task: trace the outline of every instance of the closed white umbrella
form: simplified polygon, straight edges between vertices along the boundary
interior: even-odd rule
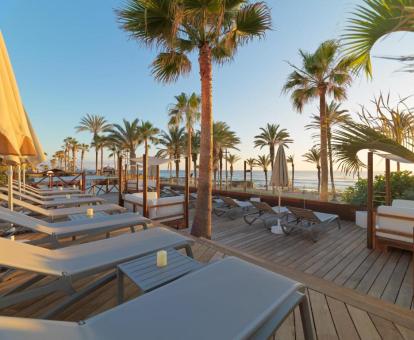
[[[272,232],[279,234],[283,232],[281,228],[280,222],[281,204],[281,189],[288,186],[289,179],[288,176],[288,170],[286,158],[283,145],[279,145],[274,164],[271,179],[271,185],[277,187],[278,187],[278,209],[279,207],[277,226],[272,226]]]

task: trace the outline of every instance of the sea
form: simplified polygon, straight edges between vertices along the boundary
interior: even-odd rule
[[[306,171],[295,171],[294,185],[297,190],[310,191],[317,190],[317,171],[308,170]],[[342,191],[349,187],[354,185],[357,180],[356,176],[347,175],[339,171],[335,171],[334,174],[335,186],[338,191]],[[260,189],[265,187],[265,177],[263,171],[253,170],[252,177],[255,187]],[[243,181],[243,170],[235,170],[233,174],[233,181]],[[161,177],[165,178],[169,178],[169,170],[161,170],[160,173]],[[185,174],[183,170],[180,170],[180,177],[184,177]],[[271,171],[268,172],[268,181],[270,181],[271,175]],[[247,180],[250,180],[250,173],[247,173]],[[291,181],[291,171],[289,171],[289,178]],[[175,176],[175,171],[174,169],[171,176]],[[223,170],[223,181],[226,173]],[[365,173],[361,173],[361,177],[364,177]],[[228,174],[228,180],[230,180],[230,174]]]

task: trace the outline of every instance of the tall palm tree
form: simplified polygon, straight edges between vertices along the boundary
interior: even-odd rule
[[[148,143],[150,142],[154,144],[158,142],[158,138],[155,136],[159,134],[159,129],[154,126],[151,122],[147,121],[142,121],[140,126],[139,127],[139,131],[141,140],[144,142],[144,146],[145,154],[149,155],[148,154]]]
[[[181,75],[191,72],[191,62],[189,56],[192,52],[198,52],[198,59],[201,82],[201,127],[200,172],[196,212],[193,222],[191,233],[196,236],[211,237],[212,186],[212,126],[213,122],[212,107],[212,62],[221,63],[232,60],[238,47],[256,37],[262,38],[271,25],[270,11],[263,2],[255,2],[219,0],[207,3],[203,1],[128,0],[127,4],[118,13],[123,29],[131,34],[133,38],[150,46],[160,47],[161,51],[152,64],[152,71],[155,78],[163,82],[173,82]]]
[[[177,181],[179,177],[180,165],[180,156],[184,153],[185,147],[185,132],[184,128],[180,128],[175,126],[170,126],[168,131],[162,131],[158,141],[158,144],[162,146],[157,153],[157,157],[169,157],[173,159],[175,163],[176,171],[176,175]]]
[[[283,92],[291,92],[291,98],[294,107],[298,112],[302,112],[305,104],[314,99],[319,97],[320,119],[320,155],[321,177],[321,200],[328,200],[328,162],[327,141],[328,139],[326,107],[326,96],[331,95],[335,100],[340,101],[346,99],[346,88],[351,85],[352,78],[351,74],[352,58],[344,57],[340,57],[339,43],[333,40],[329,40],[322,43],[314,53],[309,53],[299,50],[302,61],[301,67],[290,64],[294,70],[289,76],[283,88]]]
[[[198,157],[200,150],[200,131],[196,131],[196,133],[193,133],[192,140],[192,148],[191,150],[192,154],[191,153],[193,165],[194,171],[193,169],[194,177],[194,183],[197,183],[197,163]]]
[[[311,163],[315,165],[317,169],[318,183],[318,193],[320,193],[321,181],[321,167],[320,163],[321,159],[320,154],[320,150],[316,147],[314,146],[307,152],[302,156],[305,160],[306,162]]]
[[[64,170],[67,171],[69,170],[70,166],[70,154],[72,146],[72,141],[75,139],[72,137],[67,137],[63,140],[64,158]]]
[[[58,161],[58,167],[61,169],[63,169],[63,164],[65,157],[65,152],[64,150],[60,150],[55,152],[54,156]]]
[[[294,191],[294,186],[295,170],[294,159],[294,155],[290,155],[286,158],[287,162],[287,163],[291,163],[291,174],[292,172],[291,179],[292,177],[291,183],[292,191]]]
[[[111,129],[112,126],[106,120],[103,116],[90,114],[86,114],[81,120],[79,124],[76,128],[77,132],[81,132],[86,131],[92,133],[92,139],[95,143],[93,144],[98,145],[97,137],[102,133],[107,132]],[[98,161],[99,149],[95,146],[95,172],[98,173]]]
[[[254,158],[250,158],[246,160],[247,165],[249,166],[250,174],[250,180],[252,187],[253,185],[253,178],[252,180],[253,169],[256,164],[256,160]]]
[[[271,163],[271,169],[273,170],[274,161],[275,155],[275,145],[280,144],[287,146],[288,143],[292,143],[289,132],[285,129],[280,129],[280,124],[270,124],[268,123],[265,128],[260,128],[261,132],[260,134],[254,137],[254,147],[260,147],[261,150],[264,147],[269,147],[269,152]]]
[[[81,157],[80,162],[81,160],[80,166],[81,172],[83,172],[84,166],[84,161],[85,155],[89,150],[89,145],[84,143],[80,144],[79,148],[81,152]]]
[[[233,149],[238,150],[236,146],[240,143],[239,137],[237,137],[235,132],[231,130],[227,123],[221,121],[213,122],[213,159],[214,179],[214,183],[218,182],[217,181],[217,171],[219,173],[220,188],[222,184],[222,172],[223,166],[224,150]]]
[[[190,96],[184,93],[182,93],[175,97],[176,103],[170,108],[169,113],[170,118],[169,125],[179,126],[183,121],[187,131],[187,151],[187,156],[191,161],[192,155],[192,141],[194,125],[200,120],[200,106],[201,100],[200,96],[193,92]],[[191,164],[188,171],[191,172]]]
[[[363,0],[364,4],[357,6],[343,36],[344,45],[347,53],[355,59],[354,63],[357,69],[364,69],[369,76],[372,76],[371,51],[375,44],[382,38],[393,32],[414,32],[414,0]],[[414,61],[414,56],[405,56],[394,58],[403,61]],[[414,65],[409,65],[407,71],[413,72]]]
[[[118,124],[114,124],[109,132],[108,140],[117,144],[121,150],[128,150],[130,159],[136,158],[136,149],[142,141],[139,125],[139,120],[135,119],[131,122],[123,118],[123,125]],[[136,171],[136,162],[131,160],[131,171],[134,172]]]
[[[336,191],[334,179],[334,172],[333,167],[334,159],[333,161],[332,138],[332,129],[336,126],[347,122],[351,120],[348,110],[341,108],[341,104],[334,101],[331,101],[326,107],[327,138],[328,156],[330,177],[331,181],[331,190],[334,197],[336,196]],[[305,128],[310,129],[320,129],[320,115],[313,115],[312,118],[311,123],[305,126]],[[315,137],[319,137],[316,134]]]
[[[261,167],[264,172],[265,178],[265,186],[266,192],[268,189],[268,167],[270,166],[271,162],[269,155],[259,155],[256,161],[256,165],[260,167]]]
[[[73,138],[71,141],[72,159],[72,171],[76,173],[77,152],[78,153],[80,145],[78,141],[77,140]]]
[[[230,165],[230,187],[232,186],[232,182],[233,176],[234,166],[240,159],[240,157],[236,155],[232,154],[230,154],[230,152],[226,158]]]

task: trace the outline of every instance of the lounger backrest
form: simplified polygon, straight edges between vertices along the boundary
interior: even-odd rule
[[[28,195],[23,193],[20,193],[16,191],[14,191],[14,195],[20,197],[24,199],[35,203],[40,205],[44,203],[43,201],[39,199]],[[0,187],[0,191],[4,193],[6,193],[8,192],[8,188],[4,187]]]
[[[13,200],[14,204],[21,207],[29,210],[36,213],[46,216],[50,216],[50,211],[49,211],[38,206],[36,206],[27,202],[22,201],[16,198],[13,198]],[[8,196],[5,195],[0,193],[0,200],[8,202]]]
[[[260,211],[274,213],[274,212],[272,208],[268,203],[264,202],[250,201],[250,202],[256,209]]]
[[[37,226],[42,224],[46,226],[48,225],[48,223],[24,214],[15,211],[11,211],[10,209],[2,207],[0,207],[0,221],[5,221],[20,226],[33,229],[33,228],[37,228]]]
[[[235,200],[229,197],[221,197],[221,198],[224,202],[226,204],[230,207],[238,207],[238,204],[234,201]]]
[[[313,211],[309,209],[300,208],[296,207],[288,207],[289,211],[297,218],[302,220],[306,220],[306,221],[318,223],[320,222],[319,218],[315,215]]]

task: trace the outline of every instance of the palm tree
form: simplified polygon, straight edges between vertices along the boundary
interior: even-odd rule
[[[72,159],[72,171],[76,173],[77,152],[78,153],[80,145],[78,141],[76,139],[72,139],[71,141]]]
[[[232,182],[233,176],[234,167],[235,163],[239,161],[240,159],[241,158],[236,155],[232,154],[229,153],[227,157],[226,158],[230,165],[230,187],[232,186]]]
[[[306,153],[303,156],[306,162],[311,163],[315,165],[317,169],[318,183],[318,193],[320,193],[321,181],[321,167],[320,163],[321,159],[320,154],[320,150],[316,147],[314,146]]]
[[[140,126],[139,127],[139,131],[141,140],[144,142],[144,146],[145,154],[149,155],[148,154],[148,142],[150,142],[154,144],[158,142],[156,135],[160,134],[159,133],[159,129],[154,126],[151,122],[147,121],[142,121]]]
[[[256,161],[256,165],[260,167],[261,167],[264,172],[265,178],[265,186],[266,192],[268,189],[268,167],[270,166],[271,162],[269,155],[259,155]]]
[[[299,50],[302,61],[302,68],[289,64],[295,69],[289,76],[283,88],[283,92],[291,92],[291,98],[294,107],[298,112],[302,112],[304,105],[315,98],[319,98],[320,118],[320,155],[321,177],[321,191],[320,200],[328,200],[328,158],[327,147],[328,133],[327,128],[326,99],[327,95],[332,95],[336,101],[340,101],[346,99],[346,89],[351,83],[352,79],[351,74],[352,58],[342,57],[339,56],[339,45],[337,41],[329,40],[322,43],[314,53],[309,53]]]
[[[81,152],[81,165],[80,163],[81,172],[83,172],[84,164],[84,159],[85,155],[89,150],[89,145],[84,143],[80,144],[79,148]]]
[[[278,124],[269,124],[269,122],[265,128],[260,128],[261,132],[260,134],[255,136],[254,147],[260,147],[261,150],[264,147],[269,147],[269,152],[271,163],[271,169],[273,170],[274,161],[275,153],[275,145],[280,144],[287,146],[288,143],[292,143],[289,132],[285,129],[280,129],[279,131],[280,125]]]
[[[252,186],[253,186],[253,182],[252,177],[253,169],[256,164],[256,160],[254,158],[250,158],[246,160],[247,165],[249,166],[250,172],[250,181]]]
[[[197,181],[197,165],[198,155],[200,151],[200,131],[195,131],[197,132],[192,135],[192,149],[191,147],[192,155],[192,159],[194,170],[194,182],[196,185]]]
[[[58,161],[58,165],[59,163],[58,167],[61,169],[63,169],[63,162],[65,158],[65,152],[64,150],[60,150],[55,152],[54,156]]]
[[[70,153],[72,145],[73,137],[67,137],[63,140],[64,158],[64,170],[67,172],[70,166]]]
[[[414,0],[364,0],[364,5],[358,5],[357,9],[353,12],[353,17],[349,20],[349,24],[343,37],[346,52],[355,59],[354,63],[358,70],[363,68],[369,76],[372,76],[371,51],[375,44],[382,38],[393,32],[414,32]],[[413,55],[394,58],[403,61],[414,61]],[[406,70],[412,72],[414,65],[410,65]]]
[[[213,122],[212,107],[212,62],[221,63],[232,60],[238,47],[256,37],[262,38],[271,25],[270,11],[263,2],[252,3],[243,1],[232,1],[218,0],[207,5],[204,1],[128,0],[127,4],[118,13],[123,29],[131,34],[133,38],[150,46],[160,47],[161,51],[152,64],[152,72],[155,78],[162,82],[174,82],[180,75],[187,74],[191,71],[191,62],[189,56],[192,52],[198,52],[199,69],[201,81],[201,136],[200,159],[200,173],[196,211],[191,232],[195,236],[211,237],[212,185],[212,126]]]
[[[184,128],[180,128],[175,126],[170,126],[168,132],[162,130],[159,140],[159,144],[164,147],[159,149],[157,153],[157,157],[169,157],[173,159],[175,163],[176,169],[176,175],[177,181],[179,177],[180,163],[180,156],[184,153],[185,145],[185,132]]]
[[[92,140],[96,146],[95,149],[95,172],[98,173],[98,159],[99,149],[97,148],[98,142],[97,138],[100,133],[107,132],[113,127],[109,124],[103,116],[98,115],[86,114],[81,120],[79,124],[76,128],[77,132],[89,131],[93,135]]]
[[[341,104],[334,101],[331,101],[326,107],[327,138],[329,168],[331,183],[331,190],[334,197],[336,196],[336,192],[334,180],[333,160],[332,139],[332,128],[338,125],[346,122],[352,120],[347,110],[341,108]],[[313,115],[312,118],[311,123],[305,126],[305,128],[310,129],[320,129],[320,115]],[[319,137],[316,134],[315,137]]]
[[[286,160],[287,160],[288,163],[291,163],[291,170],[292,174],[291,176],[292,180],[291,181],[292,191],[294,191],[294,180],[295,170],[294,159],[294,155],[289,155]]]
[[[109,144],[114,143],[119,146],[119,149],[124,150],[128,150],[130,159],[136,158],[136,149],[142,141],[140,131],[139,123],[138,119],[135,119],[131,122],[123,118],[123,126],[118,124],[114,124],[109,132],[108,140]],[[136,163],[135,161],[131,161],[131,171],[134,172],[136,171],[135,165]]]
[[[235,132],[230,130],[230,127],[224,122],[218,121],[213,123],[213,159],[214,179],[214,183],[216,183],[217,176],[217,172],[219,172],[220,188],[222,184],[222,172],[223,166],[224,150],[231,149],[239,150],[235,146],[240,143],[240,139],[237,137]]]
[[[187,155],[188,159],[192,159],[192,144],[193,130],[194,126],[200,119],[200,104],[201,100],[200,96],[193,92],[190,96],[182,92],[179,96],[175,96],[176,102],[170,109],[169,112],[170,120],[169,124],[174,126],[178,126],[184,121],[185,126],[187,131],[187,137],[189,136],[191,138],[187,138]],[[191,173],[191,164],[188,171]]]

